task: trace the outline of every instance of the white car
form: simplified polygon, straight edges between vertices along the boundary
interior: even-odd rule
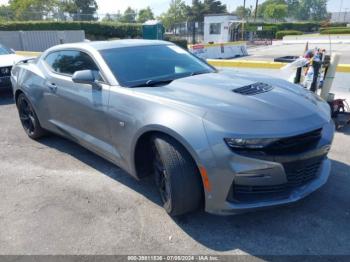
[[[24,57],[16,54],[13,50],[6,47],[0,44],[0,88],[7,88],[11,86],[11,83],[10,78],[12,66],[18,62],[24,59]]]

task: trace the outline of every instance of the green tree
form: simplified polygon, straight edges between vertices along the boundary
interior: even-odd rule
[[[329,14],[327,11],[327,6],[328,0],[266,0],[258,6],[258,17],[263,18],[273,18],[281,21],[281,16],[277,15],[279,14],[283,15],[285,7],[279,6],[281,7],[275,7],[278,5],[287,5],[287,12],[286,17],[291,17],[295,18],[299,20],[311,20],[320,21],[325,20],[329,18]],[[269,10],[266,12],[267,6]]]
[[[14,18],[14,14],[10,6],[8,5],[0,5],[0,21],[2,21],[13,20]]]
[[[207,14],[214,14],[227,13],[227,7],[226,5],[221,3],[221,1],[215,0],[204,0],[203,5],[204,3],[204,13]]]
[[[140,10],[138,14],[137,21],[139,23],[143,23],[147,21],[148,20],[152,20],[154,19],[154,15],[150,7],[146,7],[148,8],[142,9]]]
[[[54,0],[50,1],[44,0],[10,0],[9,2],[9,6],[13,13],[14,13],[15,19],[20,20],[39,20],[43,19],[44,15],[45,15],[54,8],[58,6],[58,1]]]
[[[265,16],[265,11],[268,6],[275,5],[284,5],[286,4],[285,0],[267,0],[260,4],[259,4],[257,12],[257,17],[264,18]],[[270,8],[271,10],[271,7]]]
[[[300,7],[297,15],[296,18],[303,20],[313,20],[318,21],[325,20],[329,18],[329,14],[327,11],[327,6],[328,0],[300,0]]]
[[[188,18],[189,21],[203,21],[204,19],[204,4],[199,0],[192,0],[192,5],[190,6],[186,6],[186,14]]]
[[[176,23],[178,23],[183,22],[187,20],[187,9],[184,1],[180,0],[171,0],[170,5],[167,11],[160,16],[160,18],[164,26],[168,29],[173,29]]]
[[[107,22],[119,22],[122,16],[122,15],[119,10],[116,14],[111,14],[107,13],[103,19],[102,20],[102,21]]]
[[[271,5],[267,5],[264,11],[264,18],[271,19],[279,20],[279,21],[283,20],[287,17],[288,11],[288,6],[285,4],[269,4]]]
[[[298,14],[300,7],[300,1],[298,0],[286,0],[286,3],[288,7],[288,17],[292,17],[296,18],[298,15]]]
[[[74,20],[78,20],[89,21],[98,19],[95,16],[98,6],[95,0],[67,0],[65,1],[59,1],[60,9],[64,12],[68,12],[73,19]]]
[[[194,21],[201,22],[204,20],[204,16],[207,14],[214,14],[227,13],[227,9],[226,5],[222,4],[221,1],[213,0],[204,0],[203,2],[199,0],[193,0],[191,6],[186,6],[186,16],[188,21]]]
[[[238,17],[242,19],[250,16],[251,14],[251,9],[247,8],[244,8],[244,6],[239,6],[237,7],[235,12]]]
[[[130,7],[128,7],[124,12],[120,19],[120,22],[129,23],[135,23],[136,21],[137,11],[133,9]]]

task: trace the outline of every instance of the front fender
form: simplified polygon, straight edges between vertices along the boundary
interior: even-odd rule
[[[153,133],[158,133],[165,134],[173,138],[181,144],[190,154],[196,163],[197,166],[203,166],[206,161],[205,157],[203,157],[204,152],[208,149],[208,143],[205,134],[198,130],[198,134],[197,137],[192,137],[191,134],[182,134],[177,130],[172,129],[166,126],[157,124],[152,124],[143,127],[137,132],[132,142],[130,153],[130,157],[132,165],[132,171],[136,173],[135,158],[135,152],[137,144],[141,137],[148,134]],[[200,139],[201,135],[203,139]]]

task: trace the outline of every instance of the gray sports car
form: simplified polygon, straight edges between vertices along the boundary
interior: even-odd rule
[[[13,67],[11,78],[20,119],[28,136],[36,140],[48,131],[58,134],[74,141],[114,163],[138,179],[153,174],[166,211],[171,215],[180,215],[203,207],[207,212],[219,214],[230,214],[292,203],[306,196],[326,183],[330,173],[330,161],[327,156],[334,134],[334,126],[330,116],[330,109],[326,102],[307,90],[285,81],[261,76],[219,71],[172,43],[161,41],[132,40],[67,44],[50,48],[37,59],[22,62]]]

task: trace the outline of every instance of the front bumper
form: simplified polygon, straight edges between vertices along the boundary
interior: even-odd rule
[[[290,204],[299,200],[305,197],[318,189],[326,183],[330,174],[331,166],[331,162],[327,157],[334,134],[334,124],[331,122],[323,127],[322,136],[318,144],[313,148],[301,153],[279,156],[270,156],[266,158],[241,156],[229,150],[226,144],[216,145],[213,149],[216,159],[217,164],[215,168],[211,168],[208,171],[209,178],[212,185],[212,190],[206,193],[206,199],[205,210],[210,213],[226,215],[252,211],[284,205]],[[299,169],[292,167],[299,166]]]

